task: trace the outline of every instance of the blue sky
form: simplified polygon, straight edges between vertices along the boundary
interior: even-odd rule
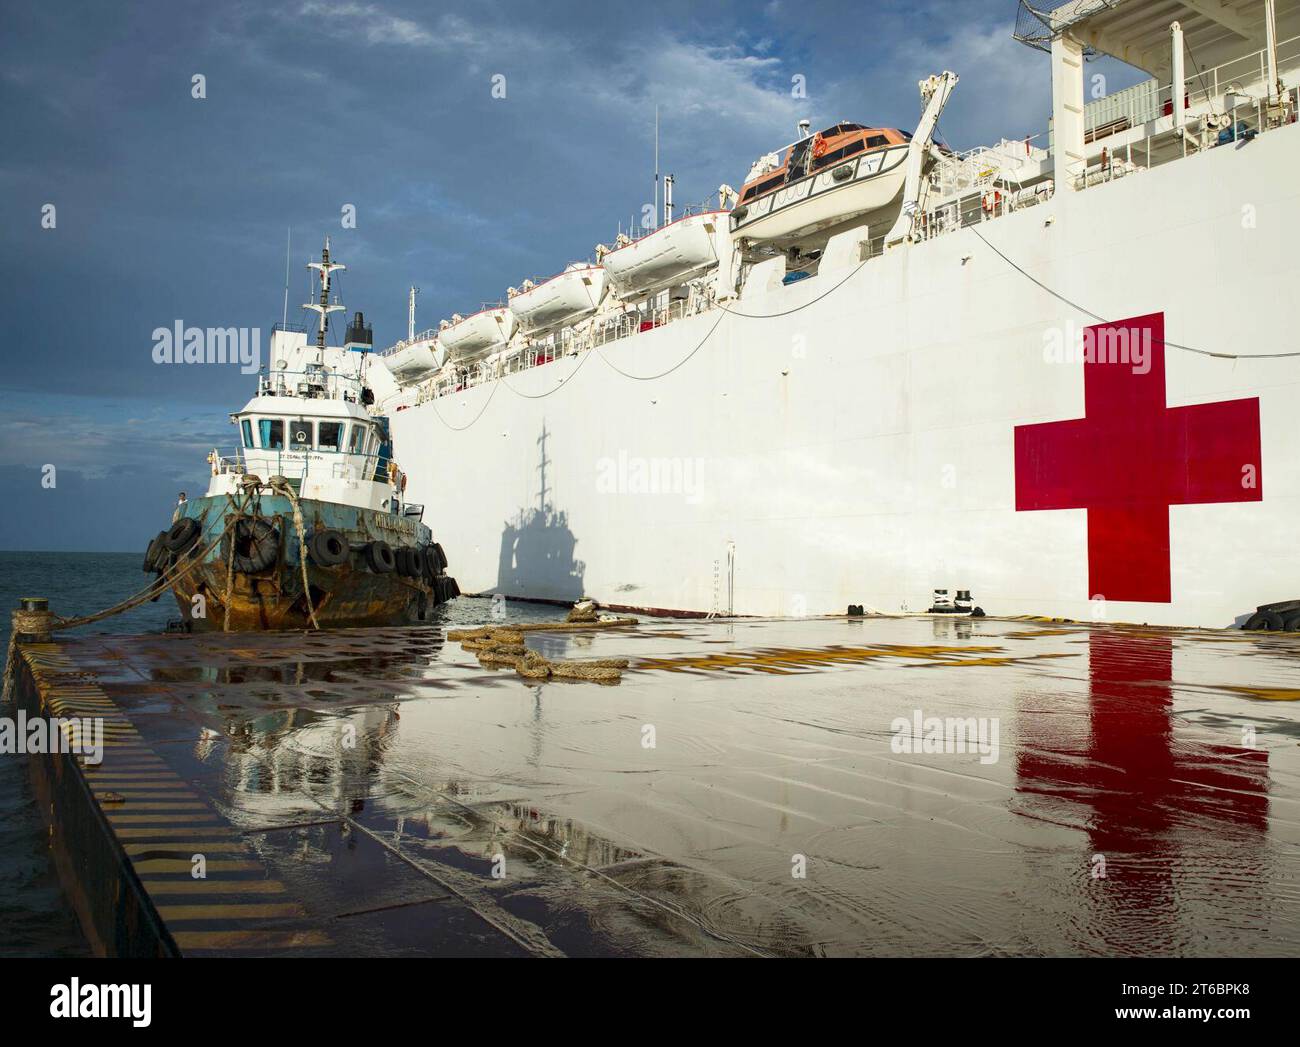
[[[941,128],[957,148],[1044,131],[1051,103],[1047,58],[1013,41],[1014,0],[902,2],[475,3],[466,5],[322,0],[119,4],[6,0],[0,44],[0,113],[7,146],[0,159],[0,300],[11,334],[0,386],[1,549],[141,549],[169,517],[176,490],[203,491],[207,448],[234,443],[227,417],[251,396],[252,380],[230,365],[159,366],[152,361],[152,330],[172,325],[269,327],[281,314],[287,228],[293,231],[290,320],[306,297],[305,262],[327,234],[348,268],[337,287],[347,308],[365,310],[381,347],[405,334],[407,286],[420,285],[420,327],[502,296],[507,286],[553,273],[611,237],[651,197],[654,105],[661,107],[663,170],[675,173],[678,205],[705,199],[723,181],[739,187],[753,158],[789,140],[800,116],[819,124],[848,119],[911,128],[918,115],[917,80],[949,67],[963,78]],[[1114,89],[1138,78],[1111,64]],[[40,486],[46,463],[58,468],[54,490]],[[790,97],[795,74],[805,77],[807,98]],[[193,75],[205,77],[206,98],[192,98]],[[42,208],[55,205],[55,228],[42,228]],[[340,224],[346,205],[356,208],[355,229]],[[497,75],[505,77],[505,98],[492,97]]]

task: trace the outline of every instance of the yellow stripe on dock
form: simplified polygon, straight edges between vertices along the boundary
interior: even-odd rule
[[[193,867],[191,860],[161,859],[148,859],[132,862],[138,873],[191,872]],[[244,860],[218,860],[206,861],[206,870],[216,872],[265,871],[260,862]]]
[[[150,895],[181,894],[231,894],[244,895],[277,894],[284,893],[286,889],[281,882],[274,880],[163,880],[145,878],[141,881]]]
[[[182,931],[174,934],[173,938],[182,950],[219,950],[292,948],[331,945],[333,940],[322,931],[307,930],[303,931]]]
[[[227,904],[217,903],[202,905],[157,905],[158,914],[167,922],[200,921],[230,919],[301,918],[307,914],[302,906],[295,902],[275,902],[271,903],[237,903]]]

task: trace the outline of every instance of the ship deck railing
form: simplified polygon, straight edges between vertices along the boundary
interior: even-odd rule
[[[1173,126],[1174,86],[1151,79],[1089,103],[1085,115],[1086,158],[1066,170],[1071,189],[1082,192],[1211,149],[1267,133],[1293,121],[1300,106],[1300,92],[1290,88],[1279,98],[1268,99],[1268,57],[1266,49],[1253,49],[1216,66],[1192,71],[1184,77],[1184,128]],[[940,164],[930,181],[918,220],[917,238],[926,240],[1047,201],[1055,194],[1052,127],[1046,133],[957,154]],[[1277,43],[1277,67],[1281,78],[1300,67],[1300,35]],[[1228,120],[1228,132],[1220,142],[1221,127],[1200,130],[1202,117],[1212,114]],[[1230,106],[1226,98],[1237,95]]]
[[[1268,98],[1268,51],[1254,49],[1214,67],[1192,71],[1184,80],[1185,111],[1183,128],[1173,127],[1173,85],[1150,80],[1089,104],[1085,120],[1086,159],[1065,172],[1074,190],[1087,190],[1211,149],[1261,135],[1293,122],[1300,111],[1300,89],[1290,88],[1279,97]],[[940,163],[927,183],[912,236],[923,242],[1048,202],[1056,193],[1051,127],[1040,134],[956,153]],[[713,293],[700,293],[656,307],[631,310],[593,324],[581,324],[530,344],[506,359],[468,365],[459,374],[426,380],[406,393],[405,401],[419,403],[456,393],[651,330],[718,307]],[[1277,43],[1278,77],[1286,77],[1300,66],[1300,35]],[[1221,128],[1193,131],[1207,113],[1228,118],[1230,133],[1220,142]],[[869,239],[861,258],[865,261],[884,254],[884,236]],[[437,334],[425,332],[394,347],[390,352]],[[1223,100],[1229,94],[1236,95],[1232,106]]]
[[[282,476],[292,481],[301,481],[308,478],[333,480],[383,482],[394,459],[390,456],[379,453],[364,454],[331,448],[289,449],[237,448],[227,455],[217,451],[212,457],[213,475],[248,475],[252,472],[266,479],[272,476]],[[326,456],[314,460],[311,456]]]
[[[258,384],[258,395],[310,399],[328,399],[359,403],[361,390],[365,387],[363,380],[356,376],[340,373],[329,368],[316,368],[303,371],[293,371],[271,370],[265,366],[259,371]]]

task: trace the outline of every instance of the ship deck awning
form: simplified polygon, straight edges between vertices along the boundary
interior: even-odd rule
[[[1266,46],[1265,0],[1060,0],[1022,0],[1015,35],[1022,42],[1046,51],[1053,37],[1067,32],[1094,53],[1108,55],[1164,78],[1171,72],[1170,25],[1179,21],[1189,50],[1195,57],[1195,64],[1203,68],[1214,66]],[[1285,39],[1300,34],[1300,1],[1276,0],[1278,39]]]

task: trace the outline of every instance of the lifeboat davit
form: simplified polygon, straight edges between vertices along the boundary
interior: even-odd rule
[[[507,344],[515,332],[517,325],[515,314],[506,306],[489,308],[449,324],[440,331],[438,339],[451,359],[462,360],[477,357],[498,349]]]
[[[683,217],[609,253],[603,258],[603,265],[617,293],[624,298],[637,297],[684,281],[716,265],[719,259],[714,239],[720,229],[725,227],[726,211],[712,211]]]
[[[595,313],[607,289],[608,277],[604,267],[576,264],[568,267],[565,271],[513,296],[510,300],[509,307],[523,332],[534,335],[571,325]]]
[[[802,140],[789,147],[780,166],[755,167],[741,191],[739,203],[731,212],[730,227],[734,236],[762,242],[793,243],[801,237],[895,205],[904,189],[910,139],[901,131],[841,123]]]
[[[385,366],[399,384],[410,384],[436,371],[441,365],[445,356],[445,352],[435,339],[429,339],[411,343],[392,350],[382,358]]]

